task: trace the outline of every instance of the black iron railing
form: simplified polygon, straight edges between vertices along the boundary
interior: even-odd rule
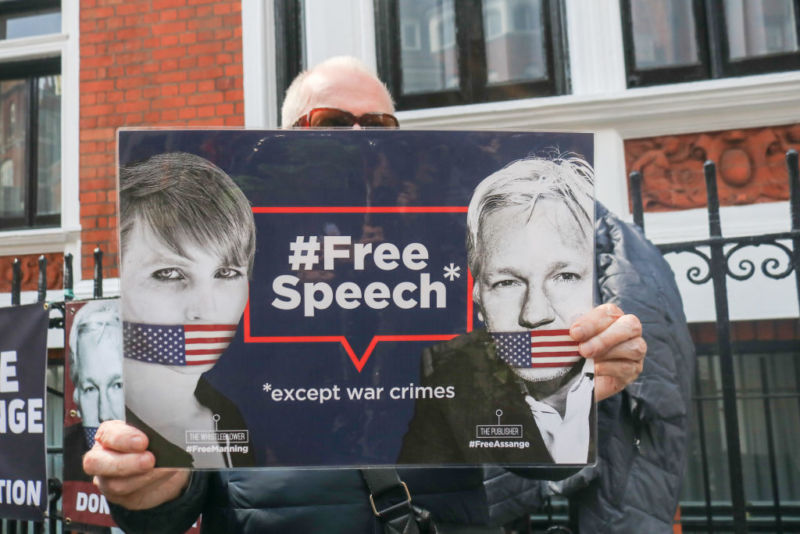
[[[705,163],[704,172],[707,191],[709,236],[705,239],[657,245],[663,254],[690,253],[700,259],[703,267],[689,267],[685,276],[691,283],[701,285],[712,281],[716,314],[717,352],[719,359],[726,448],[730,489],[730,503],[713,503],[709,484],[708,451],[705,439],[703,412],[699,405],[695,412],[698,418],[701,459],[704,475],[705,521],[682,521],[686,530],[729,531],[744,533],[748,531],[800,531],[800,517],[797,513],[797,502],[782,503],[778,487],[778,466],[776,462],[772,417],[767,384],[762,383],[763,393],[758,398],[764,402],[770,477],[773,496],[772,503],[748,503],[746,498],[737,401],[743,397],[737,392],[731,336],[727,282],[728,277],[738,281],[750,280],[758,270],[768,278],[778,280],[795,273],[796,297],[800,306],[800,183],[797,150],[789,150],[786,155],[790,194],[791,231],[739,237],[723,237],[720,222],[720,209],[717,188],[716,165],[710,161]],[[642,176],[638,171],[630,174],[634,222],[644,230],[641,187]],[[780,256],[762,259],[759,270],[751,259],[743,259],[736,263],[733,257],[745,249],[760,246],[773,247]],[[772,507],[771,520],[753,519]],[[698,507],[690,504],[689,509]]]

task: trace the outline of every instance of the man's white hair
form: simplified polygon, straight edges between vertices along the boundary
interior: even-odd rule
[[[303,72],[296,76],[286,91],[281,112],[281,128],[290,128],[300,116],[314,106],[314,96],[307,86],[306,81],[310,75],[321,69],[327,70],[336,69],[364,74],[372,78],[386,90],[389,101],[393,103],[390,93],[373,71],[357,58],[350,56],[334,56]]]
[[[469,205],[467,217],[467,245],[468,263],[473,275],[477,279],[481,270],[479,246],[479,234],[481,226],[489,215],[506,208],[516,207],[526,211],[529,220],[538,201],[542,199],[549,199],[561,202],[566,206],[586,238],[592,236],[594,217],[594,173],[588,163],[579,157],[569,156],[562,156],[553,159],[537,158],[529,158],[515,161],[484,179],[475,189]]]
[[[115,330],[121,339],[122,327],[119,312],[119,305],[117,300],[91,300],[80,308],[73,319],[69,336],[69,351],[70,379],[77,388],[79,367],[79,357],[78,346],[79,338],[86,333],[89,326],[95,327],[97,341],[107,331]],[[107,354],[108,358],[122,358],[121,354]]]

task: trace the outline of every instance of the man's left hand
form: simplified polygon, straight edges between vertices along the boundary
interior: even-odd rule
[[[642,325],[635,315],[625,314],[616,304],[606,303],[595,308],[577,319],[570,329],[570,336],[580,343],[579,352],[584,358],[593,358],[595,362],[595,398],[598,402],[617,393],[638,377],[642,370],[647,348],[646,342],[642,337]]]

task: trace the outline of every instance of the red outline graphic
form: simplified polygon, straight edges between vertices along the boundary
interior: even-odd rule
[[[250,304],[248,299],[244,314],[244,343],[337,343],[341,344],[359,373],[361,372],[375,348],[379,342],[425,341],[446,341],[456,337],[460,334],[398,335],[377,335],[373,337],[370,343],[362,356],[358,357],[345,336],[251,336]],[[252,207],[253,214],[266,214],[353,213],[467,213],[467,207],[457,206],[409,206],[405,207],[389,206],[305,207],[298,207]],[[473,330],[473,309],[472,294],[474,281],[471,272],[467,268],[467,289],[468,293],[466,317],[467,333]]]

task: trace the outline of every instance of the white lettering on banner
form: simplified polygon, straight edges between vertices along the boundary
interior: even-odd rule
[[[353,268],[360,271],[365,269],[365,258],[372,253],[374,265],[384,271],[395,270],[399,265],[398,260],[402,260],[402,264],[408,269],[416,271],[424,269],[427,265],[428,251],[422,243],[411,243],[404,247],[402,253],[394,243],[381,243],[373,250],[372,243],[355,243],[351,249],[352,240],[350,236],[324,236],[322,245],[323,253],[323,270],[334,270],[336,260],[353,261]],[[297,243],[306,244],[305,237],[299,235]],[[298,271],[300,265],[304,265],[304,262],[298,262]],[[311,254],[315,254],[315,250],[309,249]],[[306,249],[309,247],[305,246],[300,248]],[[318,252],[318,243],[315,248]],[[311,266],[317,263],[312,261]]]
[[[42,489],[42,481],[26,480],[14,480],[0,479],[0,504],[11,504],[20,505],[37,506],[41,503]]]
[[[109,515],[110,511],[106,498],[104,496],[92,493],[88,494],[84,492],[77,492],[77,495],[75,507],[76,511],[88,511],[92,513],[99,513]]]
[[[16,374],[16,367],[14,364],[17,360],[17,355],[16,351],[4,351],[0,353],[0,393],[11,393],[19,391],[19,385],[17,380],[12,379],[17,376]]]
[[[0,434],[4,434],[10,432],[14,434],[29,433],[33,434],[38,433],[43,433],[43,398],[31,398],[26,401],[22,399],[0,400]]]
[[[303,303],[304,317],[314,317],[316,310],[327,310],[334,301],[343,309],[354,309],[361,305],[361,299],[367,307],[378,310],[386,308],[391,303],[402,309],[410,309],[418,306],[423,309],[431,308],[431,296],[435,293],[435,308],[446,308],[446,286],[441,281],[431,282],[429,273],[422,273],[418,284],[408,281],[400,282],[393,288],[382,282],[371,282],[363,290],[354,282],[344,282],[334,289],[326,282],[304,282],[302,293],[296,288],[300,282],[299,278],[293,275],[280,275],[273,281],[273,290],[278,296],[270,302],[276,309],[289,310],[297,309]],[[419,300],[408,297],[419,292]]]

